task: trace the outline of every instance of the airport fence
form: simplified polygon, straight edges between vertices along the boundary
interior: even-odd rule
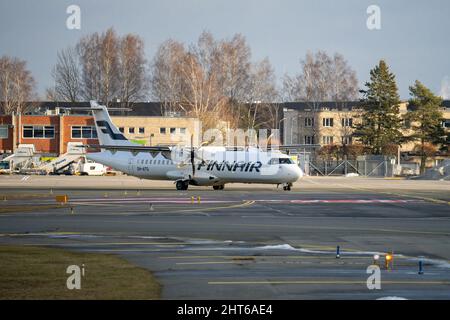
[[[336,176],[353,174],[363,176],[393,177],[396,167],[395,159],[387,156],[363,156],[353,160],[309,160],[303,164],[305,173],[311,175],[332,176]]]

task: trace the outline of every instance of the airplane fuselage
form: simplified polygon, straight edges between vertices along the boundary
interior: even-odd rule
[[[195,175],[192,179],[192,184],[199,185],[213,185],[237,182],[238,183],[255,183],[280,184],[293,183],[303,174],[297,165],[293,163],[277,164],[269,164],[267,157],[264,153],[255,156],[244,153],[238,154],[229,152],[221,157],[211,157],[202,161],[195,161]],[[135,154],[125,151],[102,151],[102,152],[88,154],[88,158],[123,172],[143,179],[162,180],[175,180],[186,179],[192,171],[190,164],[181,165],[159,154],[154,156],[148,153],[141,153]]]

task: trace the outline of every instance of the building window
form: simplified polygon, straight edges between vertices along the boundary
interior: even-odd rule
[[[333,136],[323,136],[322,139],[323,144],[327,145],[329,144],[333,144]]]
[[[323,118],[323,126],[326,127],[333,127],[333,118]]]
[[[186,128],[180,128],[180,134],[186,134]]]
[[[314,136],[305,136],[304,143],[310,145],[310,144],[314,144]]]
[[[8,137],[8,125],[0,125],[0,139],[7,139]]]
[[[450,128],[450,119],[445,119],[442,124],[443,128]]]
[[[135,128],[133,127],[129,127],[128,130],[129,135],[130,134],[134,134],[135,132]]]
[[[176,132],[176,128],[170,128],[170,134],[175,134]]]
[[[352,137],[350,136],[346,136],[342,137],[342,144],[345,145],[351,145],[352,143]]]
[[[74,139],[83,139],[81,138],[88,139],[93,139],[97,138],[97,132],[95,127],[93,126],[72,126],[71,129],[71,138]]]
[[[166,128],[160,128],[160,134],[166,134]]]
[[[305,127],[313,127],[314,125],[314,118],[308,117],[304,119],[305,121]]]
[[[145,132],[145,128],[143,127],[139,127],[139,134],[144,134]]]
[[[53,139],[55,133],[54,126],[43,126],[36,125],[32,126],[23,126],[23,135],[22,133],[23,138],[42,138]]]
[[[122,133],[124,133],[124,127],[119,127],[119,131]]]
[[[353,123],[353,119],[351,118],[343,118],[342,121],[342,127],[352,127]]]

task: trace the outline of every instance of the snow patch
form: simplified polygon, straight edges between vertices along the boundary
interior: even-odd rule
[[[409,300],[407,299],[402,297],[392,296],[385,296],[387,297],[383,297],[376,299],[379,300]]]

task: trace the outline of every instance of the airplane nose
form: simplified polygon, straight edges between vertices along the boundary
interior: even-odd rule
[[[298,165],[294,165],[296,166],[293,166],[293,175],[297,181],[300,177],[304,176],[303,175],[303,172],[299,166]]]

